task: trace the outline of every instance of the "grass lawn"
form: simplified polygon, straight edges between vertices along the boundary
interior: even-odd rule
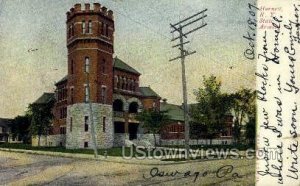
[[[34,147],[29,144],[18,144],[2,143],[1,145],[0,143],[0,148],[7,148],[18,149],[29,150],[42,151],[57,152],[64,153],[85,154],[94,154],[94,153],[93,149],[67,149],[64,147]],[[148,150],[142,150],[146,153],[142,155],[140,151],[138,154],[135,148],[131,149],[130,147],[125,147],[125,154],[124,154],[127,158],[132,152],[134,158],[135,157],[139,157],[144,156],[148,157],[159,156],[162,154],[169,154],[170,151],[168,150],[163,151],[159,151],[159,149],[153,150],[153,149],[148,152]],[[196,146],[198,147],[194,146],[190,149],[200,149],[206,150],[210,148],[211,149],[232,149],[234,148],[239,150],[240,151],[247,149],[247,146],[236,146],[228,145],[224,146],[220,145],[211,145],[209,146]],[[121,147],[112,147],[114,148],[106,149],[98,149],[98,153],[99,155],[116,156],[121,157],[123,156],[123,148]],[[175,157],[177,158],[162,158],[166,161],[185,161],[184,157],[178,158],[180,157]],[[181,146],[176,146],[178,147],[170,146],[168,147],[177,148],[184,148]],[[198,157],[195,159],[201,159],[206,157]]]
[[[4,148],[21,149],[26,150],[43,151],[56,152],[65,153],[84,154],[94,154],[94,150],[92,149],[67,149],[64,147],[40,147],[32,146],[29,144],[21,144],[5,143],[1,143],[0,146],[0,148]],[[122,157],[123,155],[123,148],[121,147],[112,147],[114,148],[104,149],[98,149],[98,154],[101,155],[106,156],[104,155],[111,156],[117,156]],[[131,152],[131,148],[129,147],[124,147],[125,149],[125,156],[129,156]],[[135,148],[133,148],[132,151],[133,155],[142,156],[142,154],[138,153],[137,153]],[[150,153],[146,153],[147,157],[149,155],[153,156],[153,150],[151,150]],[[156,152],[156,155],[160,155],[160,151]],[[146,150],[143,151],[146,152]]]
[[[64,147],[34,147],[29,144],[18,144],[2,143],[1,145],[0,143],[0,148],[4,148],[21,149],[27,150],[46,151],[54,152],[69,153],[88,154],[94,154],[94,150],[92,149],[67,149]],[[104,155],[107,153],[108,156],[122,156],[122,148],[120,147],[113,147],[115,148],[105,149],[98,149],[98,154],[100,155]],[[130,148],[125,148],[125,152],[126,154],[130,153]]]

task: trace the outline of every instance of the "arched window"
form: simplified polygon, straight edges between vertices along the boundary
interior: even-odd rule
[[[104,35],[105,35],[106,25],[106,24],[102,22],[102,27],[101,34]]]
[[[118,75],[117,77],[117,88],[119,89],[121,85],[121,81],[122,81],[120,77]]]
[[[124,89],[125,87],[125,85],[126,81],[124,77],[122,79],[121,89]]]
[[[74,102],[74,88],[72,88],[70,90],[70,94],[71,95],[70,98],[71,96],[70,100],[72,105]]]
[[[74,23],[72,23],[71,28],[71,36],[74,36],[74,32],[75,26],[74,28]]]
[[[128,78],[127,89],[127,90],[131,91],[131,81],[133,80],[129,79]]]
[[[68,31],[68,38],[72,37],[71,36],[72,25],[70,25]]]
[[[118,76],[118,87],[117,85],[118,89],[120,89],[122,88],[122,86],[123,81],[122,77]]]
[[[89,73],[90,60],[89,57],[86,57],[85,60],[85,72],[88,73]]]
[[[86,32],[86,24],[84,20],[82,22],[82,33],[85,34]]]
[[[102,86],[101,89],[101,99],[102,103],[104,103],[105,105],[106,102],[107,90],[105,86]]]
[[[123,101],[119,99],[115,99],[117,100],[114,100],[113,105],[113,111],[117,111],[122,112],[123,110]]]
[[[71,60],[71,74],[74,74],[74,62],[75,61]]]
[[[89,20],[88,25],[88,33],[91,34],[92,32],[92,22],[93,21]]]
[[[127,90],[128,86],[128,79],[126,78],[124,78],[124,90]]]
[[[102,59],[102,73],[105,73],[106,69],[106,60],[104,59]]]
[[[85,85],[84,90],[85,90],[85,94],[84,101],[87,102],[89,101],[89,89],[88,85]]]
[[[131,79],[131,83],[130,90],[133,91],[134,91],[134,81],[135,80]]]
[[[109,34],[109,27],[110,26],[106,25],[106,35],[108,38]]]
[[[129,113],[137,113],[138,112],[138,108],[139,106],[137,102],[131,102],[129,106]]]
[[[118,76],[115,76],[114,79],[114,87],[117,88],[118,88]]]
[[[136,91],[136,81],[134,79],[133,84],[132,91]]]

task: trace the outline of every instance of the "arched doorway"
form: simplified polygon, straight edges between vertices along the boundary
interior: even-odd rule
[[[137,113],[138,111],[139,106],[137,102],[131,102],[129,105],[129,111],[128,109],[129,113]]]
[[[114,100],[113,105],[113,111],[123,112],[124,111],[123,108],[123,101],[119,99],[115,99],[117,100]]]

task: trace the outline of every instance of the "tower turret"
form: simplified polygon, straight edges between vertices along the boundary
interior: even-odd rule
[[[114,25],[113,11],[109,10],[98,3],[94,3],[92,8],[90,4],[76,4],[66,13],[67,17],[66,25],[67,27],[67,32],[68,66],[68,104],[67,131],[66,148],[92,148],[92,139],[90,134],[92,119],[95,126],[98,148],[109,147],[113,145],[112,107],[113,83],[113,61]],[[90,112],[89,102],[92,102],[92,116]]]
[[[72,88],[69,92],[70,94],[68,104],[81,103],[86,102],[87,94],[86,96],[87,76],[88,74],[91,92],[90,94],[91,101],[95,103],[112,104],[112,89],[113,55],[114,27],[113,12],[105,7],[101,7],[100,3],[95,3],[92,10],[90,4],[85,4],[83,9],[81,4],[77,4],[67,12],[67,37],[68,59],[68,87]]]

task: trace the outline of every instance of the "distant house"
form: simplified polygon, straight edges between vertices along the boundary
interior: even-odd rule
[[[161,139],[164,140],[184,139],[184,113],[182,107],[179,105],[171,104],[166,102],[166,99],[164,99],[160,106],[160,110],[163,111],[167,111],[167,114],[170,120],[167,125],[163,126],[161,130]]]
[[[43,93],[42,96],[41,96],[34,102],[32,103],[38,105],[43,105],[47,104],[51,102],[55,102],[55,94],[53,93]],[[46,146],[47,144],[47,139],[44,135],[43,137],[41,137],[40,141],[40,145],[42,146]],[[38,144],[38,140],[37,136],[32,136],[32,144],[33,146],[37,146]],[[49,131],[49,134],[51,134],[51,128]]]
[[[12,131],[13,119],[1,118],[0,119],[0,142],[19,143],[21,142],[19,138],[18,140],[18,137],[14,137],[11,132]]]
[[[184,134],[185,130],[184,123],[184,111],[182,105],[178,105],[167,103],[165,98],[160,105],[160,111],[168,111],[167,114],[170,120],[166,125],[162,127],[160,134],[161,144],[164,145],[183,145],[185,136]],[[231,144],[233,139],[232,133],[233,123],[233,117],[231,113],[227,113],[225,117],[224,126],[222,130],[217,134],[212,141],[212,144]],[[203,125],[193,122],[191,117],[190,120],[190,145],[208,144],[207,137],[207,128]]]

